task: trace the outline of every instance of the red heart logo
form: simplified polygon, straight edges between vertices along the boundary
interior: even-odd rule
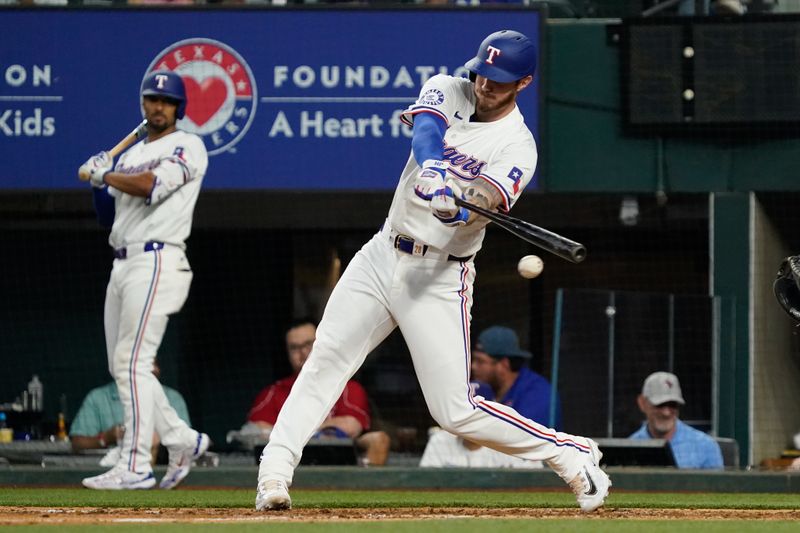
[[[183,78],[188,100],[186,114],[197,126],[202,126],[215,114],[225,102],[227,95],[227,88],[225,83],[222,79],[215,77],[209,77],[198,83],[193,77],[185,77]]]

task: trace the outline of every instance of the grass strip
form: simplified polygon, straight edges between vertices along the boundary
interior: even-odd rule
[[[573,495],[568,492],[454,491],[390,491],[292,490],[292,496],[295,508],[458,507],[489,508],[570,508],[576,505]],[[0,488],[0,506],[72,507],[195,508],[250,508],[254,506],[255,490],[235,489],[199,489],[167,491],[154,490],[144,491],[96,491],[80,488]],[[613,491],[606,503],[606,507],[641,508],[722,509],[800,509],[800,495],[784,493],[641,493]]]

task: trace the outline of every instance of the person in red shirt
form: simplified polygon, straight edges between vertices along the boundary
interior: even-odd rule
[[[367,392],[357,381],[349,380],[343,392],[320,427],[317,435],[327,437],[352,438],[363,453],[363,461],[370,465],[382,465],[386,463],[390,445],[389,435],[382,431],[370,431],[371,421]],[[262,390],[257,396],[247,416],[247,421],[267,431],[271,430],[303,365],[308,357],[316,337],[316,325],[312,320],[302,319],[293,323],[286,333],[286,347],[293,374],[276,382]]]

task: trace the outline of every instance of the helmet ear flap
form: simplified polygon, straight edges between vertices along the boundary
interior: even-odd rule
[[[798,280],[795,274],[795,269],[793,264],[798,262],[798,256],[793,256],[784,259],[779,268],[776,279],[773,284],[773,290],[778,302],[785,311],[796,321],[800,322],[800,288],[798,288]]]

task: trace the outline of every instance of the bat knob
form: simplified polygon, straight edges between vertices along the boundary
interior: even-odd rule
[[[90,178],[90,173],[88,169],[85,165],[83,165],[79,168],[78,172],[78,176],[81,181],[88,181]]]

